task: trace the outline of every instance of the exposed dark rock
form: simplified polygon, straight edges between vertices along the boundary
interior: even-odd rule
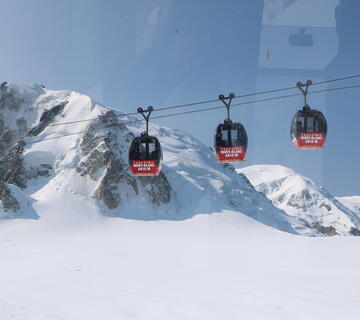
[[[165,175],[161,172],[158,176],[139,177],[139,180],[144,189],[148,199],[151,203],[157,205],[169,203],[171,199],[171,194],[172,188]]]
[[[0,200],[2,203],[3,208],[7,211],[17,212],[20,208],[20,205],[16,198],[11,195],[11,191],[6,185],[6,184],[0,181]]]
[[[13,136],[11,131],[9,129],[5,129],[5,131],[3,133],[2,137],[2,141],[7,148],[10,144],[11,144]]]
[[[310,203],[312,198],[309,191],[307,190],[302,190],[302,192],[298,194],[292,194],[289,198],[287,204],[289,206],[291,206],[297,208],[302,208],[305,206],[309,206]]]
[[[10,130],[6,125],[4,117],[2,113],[0,113],[0,159],[5,157],[7,153],[14,144],[24,135],[20,133],[22,132],[20,131],[26,131],[26,120],[21,116],[16,119],[16,121],[18,128],[19,132],[15,130]]]
[[[319,207],[319,208],[324,207],[329,211],[331,211],[331,206],[328,204],[324,202],[322,202],[320,206]]]
[[[41,116],[39,123],[29,131],[28,135],[31,136],[36,136],[42,132],[53,120],[57,115],[61,113],[66,105],[67,105],[68,101],[65,101],[55,106],[49,110],[45,110]]]
[[[22,156],[24,149],[25,144],[24,140],[19,140],[17,144],[12,148],[10,150],[8,154],[4,158],[0,160],[0,180],[10,184],[13,184],[17,186],[22,189],[26,187],[25,169],[23,163],[23,156]]]
[[[88,143],[84,143],[85,139],[84,139],[81,145],[83,151],[83,155],[87,156],[86,160],[80,163],[77,168],[77,172],[79,172],[81,176],[88,174],[94,181],[96,178],[96,173],[98,169],[102,168],[107,165],[110,159],[111,153],[105,143],[100,143],[96,149],[92,149],[88,148]]]
[[[16,96],[14,91],[10,88],[7,82],[3,82],[0,86],[0,109],[4,109],[7,108],[11,110],[18,110],[21,105],[27,101],[24,98]]]
[[[338,231],[332,226],[327,227],[323,226],[316,222],[315,222],[311,224],[310,223],[310,227],[327,236],[331,236],[340,235],[336,232]]]
[[[107,169],[107,171],[95,193],[95,196],[98,200],[102,199],[109,209],[113,209],[119,206],[121,202],[121,196],[118,184],[122,182],[126,179],[122,173],[124,171],[123,167],[119,161],[112,159]],[[135,182],[134,184],[135,186],[134,190],[138,193],[137,187]],[[132,185],[130,181],[128,181],[130,185]]]
[[[4,116],[0,111],[0,136],[2,135],[5,129],[5,123]]]
[[[38,168],[31,167],[25,170],[23,160],[23,153],[25,144],[24,140],[20,138],[18,134],[6,128],[0,135],[0,181],[16,185],[22,189],[26,187],[27,180],[35,178],[39,176],[49,176],[52,169],[51,165],[47,164],[41,164]],[[17,123],[19,130],[25,131],[26,127],[26,120],[22,117],[17,117]],[[12,146],[13,142],[16,144]]]
[[[8,84],[8,82],[4,81],[6,82],[2,82],[0,86],[0,89],[4,89]]]
[[[98,200],[103,200],[106,205],[109,209],[113,209],[119,206],[122,201],[120,190],[120,184],[125,183],[132,188],[133,191],[138,194],[138,187],[135,179],[131,176],[127,170],[127,166],[122,156],[125,152],[124,145],[119,145],[119,134],[124,141],[125,146],[132,140],[132,135],[123,124],[119,122],[114,112],[109,111],[90,124],[82,139],[81,146],[83,159],[75,170],[83,176],[88,174],[93,180],[97,179],[96,175],[100,169],[105,170],[98,187],[94,195]],[[104,132],[99,131],[99,129],[107,130]]]
[[[360,230],[354,227],[351,227],[350,232],[351,235],[356,236],[360,236]]]

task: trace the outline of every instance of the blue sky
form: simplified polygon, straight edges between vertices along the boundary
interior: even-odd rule
[[[71,89],[89,94],[97,100],[126,112],[133,111],[140,106],[164,106],[215,98],[221,93],[233,92],[240,94],[293,85],[299,80],[311,79],[318,81],[360,72],[359,43],[354,30],[359,30],[358,19],[360,4],[354,0],[344,0],[335,11],[341,0],[222,0],[148,0],[144,1],[102,0],[0,0],[0,25],[1,29],[0,54],[0,80],[23,83],[38,82],[54,89]],[[296,151],[291,145],[289,135],[290,121],[297,108],[302,106],[302,99],[298,98],[234,108],[232,112],[233,119],[245,123],[249,137],[249,155],[246,164],[282,164],[293,168],[315,180],[336,195],[360,194],[360,157],[358,120],[360,116],[360,108],[355,104],[360,94],[359,88],[345,93],[314,95],[309,98],[310,104],[326,113],[329,124],[329,137],[324,151]],[[156,122],[162,125],[179,128],[190,133],[207,145],[212,145],[215,126],[227,116],[224,110],[166,119]],[[294,47],[289,42],[289,34],[298,34],[300,27],[313,37],[313,47]]]

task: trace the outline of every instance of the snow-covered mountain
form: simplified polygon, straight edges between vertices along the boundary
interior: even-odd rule
[[[225,167],[217,163],[213,152],[194,138],[178,130],[150,125],[150,133],[158,137],[162,145],[164,153],[164,162],[162,173],[157,177],[133,177],[130,173],[127,161],[129,146],[134,136],[143,131],[144,123],[139,122],[126,125],[132,119],[128,117],[119,117],[122,113],[96,103],[87,96],[71,91],[54,91],[35,84],[25,86],[3,83],[0,89],[0,146],[1,150],[0,169],[0,199],[2,207],[0,218],[37,217],[43,219],[70,220],[95,218],[101,216],[114,216],[145,220],[171,219],[176,220],[188,218],[198,213],[210,213],[228,209],[236,210],[266,224],[287,232],[296,233],[290,216],[273,206],[271,202],[255,190],[245,177],[237,174],[231,166]]]
[[[336,197],[336,199],[351,210],[356,213],[360,216],[360,196],[350,196],[348,197]]]
[[[355,213],[341,203],[334,197],[321,187],[308,178],[305,177],[291,169],[278,165],[256,165],[237,170],[240,173],[245,174],[258,191],[263,193],[272,201],[274,205],[288,214],[321,233],[327,235],[360,235],[360,219]]]
[[[142,123],[125,124],[130,118],[118,117],[121,113],[98,104],[85,95],[69,91],[52,91],[37,85],[21,86],[4,83],[0,88],[0,284],[0,319],[38,320],[61,319],[203,319],[357,319],[360,300],[360,259],[356,252],[359,243],[355,237],[328,237],[321,239],[298,236],[294,234],[321,235],[315,228],[292,212],[293,216],[274,206],[272,202],[254,188],[242,173],[238,174],[232,167],[218,164],[212,151],[190,136],[177,130],[151,125],[150,131],[159,137],[164,150],[163,174],[158,177],[132,177],[127,166],[127,153],[131,138],[142,131]]]
[[[313,183],[305,181],[300,198],[290,197],[286,202],[302,208],[291,211],[288,206],[275,205],[255,189],[245,176],[236,172],[232,166],[225,166],[217,163],[214,153],[196,139],[180,131],[151,124],[150,133],[158,137],[162,145],[164,156],[162,172],[158,177],[135,177],[131,175],[128,166],[128,150],[132,139],[143,131],[144,122],[133,122],[134,118],[123,116],[120,112],[96,103],[89,97],[73,91],[55,91],[36,84],[18,85],[5,82],[0,87],[0,219],[19,218],[29,218],[60,222],[84,221],[106,216],[111,216],[142,220],[182,220],[200,213],[213,213],[229,210],[239,212],[267,225],[289,233],[309,235],[337,234],[357,233],[357,221],[351,212],[334,199],[329,202],[330,197],[320,190],[312,201],[306,198],[314,191],[306,189]],[[316,216],[322,217],[316,221],[322,226],[314,225],[311,211],[318,205]],[[259,190],[268,193],[249,175]],[[322,231],[325,226],[331,230]],[[276,175],[278,170],[271,173]]]

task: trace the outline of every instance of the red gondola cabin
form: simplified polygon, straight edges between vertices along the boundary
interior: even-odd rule
[[[132,174],[138,176],[150,176],[159,175],[161,170],[162,160],[162,152],[160,144],[156,137],[150,136],[145,133],[140,137],[136,137],[132,142],[129,153],[129,166]]]
[[[327,124],[326,120],[324,116],[321,111],[310,109],[310,106],[305,106],[302,110],[298,110],[294,117],[292,121],[291,128],[291,135],[292,141],[294,145],[297,149],[320,149],[324,146],[326,138],[327,130]]]
[[[216,130],[214,143],[217,160],[222,163],[239,162],[244,161],[246,155],[247,145],[248,141],[246,131],[241,123],[234,123],[226,119],[225,122],[221,124],[219,124]]]

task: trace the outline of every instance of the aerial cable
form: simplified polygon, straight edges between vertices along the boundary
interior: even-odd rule
[[[236,99],[248,97],[259,95],[274,93],[291,90],[299,88],[297,86],[293,86],[291,87],[287,87],[274,89],[263,91],[252,93],[240,95],[235,95],[232,99]],[[219,99],[214,99],[210,100],[206,100],[192,103],[176,105],[173,106],[161,107],[153,111],[160,111],[179,108],[193,106],[197,105],[210,103],[219,101],[217,100]],[[360,78],[360,74],[355,74],[357,75],[352,75],[350,76],[326,80],[320,82],[316,82],[312,83],[313,86],[317,85],[321,85],[333,82],[335,82],[347,80],[358,78]]]
[[[157,108],[154,112],[169,110],[206,104],[214,102],[218,102],[218,99],[212,99],[210,100],[206,100],[185,104],[176,105]],[[246,94],[234,96],[232,99],[236,99],[254,96],[279,92],[291,90],[298,88],[297,86],[292,86],[294,87],[289,87],[273,89],[269,90]],[[357,78],[360,78],[360,74],[353,75],[339,78],[338,78],[312,83],[313,86],[326,84],[329,83],[341,81],[349,80]],[[72,121],[50,124],[49,127],[54,127],[64,125],[80,123],[85,122],[90,122],[95,120],[98,118],[91,118],[87,119],[84,119]],[[137,112],[132,112],[128,113],[124,113],[116,116],[118,118],[126,117],[136,115],[139,113]],[[33,128],[25,128],[20,130],[8,130],[11,132],[22,132],[27,131]]]
[[[224,109],[224,106],[215,106],[206,108],[187,111],[175,113],[168,114],[152,117],[152,119],[160,119],[172,117],[177,116],[203,112],[220,109]],[[239,106],[257,103],[271,101],[275,100],[288,98],[303,95],[303,93],[296,93],[292,94],[285,95],[272,97],[261,99],[243,102],[231,104],[231,106]],[[326,92],[330,92],[351,89],[360,88],[360,85],[349,85],[351,86],[337,87],[335,88],[321,89],[309,92],[308,94],[316,94]],[[86,132],[87,130],[77,132],[48,138],[40,139],[33,141],[26,142],[28,145],[44,141],[56,139],[69,136],[81,134]],[[138,119],[126,122],[121,123],[125,125],[128,125],[140,122],[145,121],[144,119]],[[109,128],[114,125],[108,125],[98,128],[98,130],[106,128]],[[156,112],[156,109],[152,110]]]

